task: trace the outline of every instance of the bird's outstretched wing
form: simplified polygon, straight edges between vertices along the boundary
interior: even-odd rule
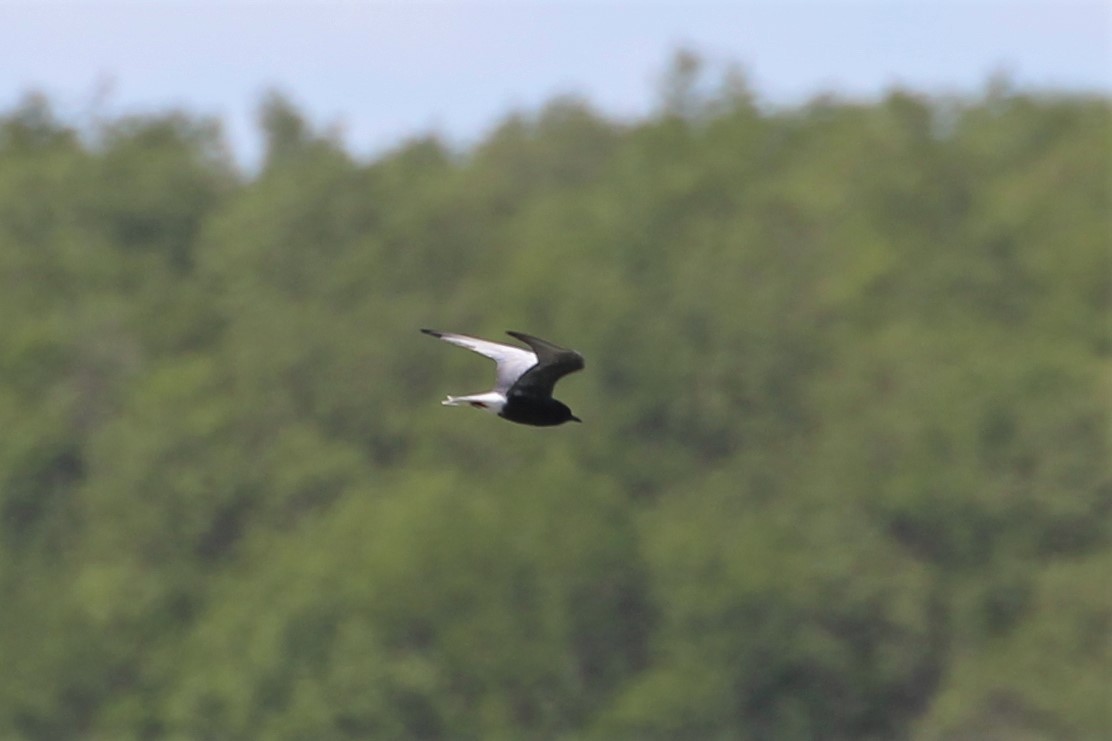
[[[578,352],[564,348],[542,339],[520,332],[508,331],[507,334],[529,345],[536,357],[536,364],[525,372],[513,385],[513,391],[521,393],[550,396],[557,381],[564,376],[584,368],[586,362]]]
[[[496,364],[496,382],[494,390],[503,393],[507,392],[529,369],[538,363],[538,356],[528,350],[455,333],[446,333],[428,329],[421,329],[422,332],[450,343],[467,349],[494,360]]]

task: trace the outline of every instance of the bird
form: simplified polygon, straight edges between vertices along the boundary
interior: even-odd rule
[[[554,426],[569,422],[582,422],[566,405],[552,397],[555,383],[566,375],[584,368],[586,362],[579,353],[525,333],[507,330],[508,335],[528,345],[530,350],[460,334],[421,329],[423,333],[467,349],[494,360],[496,364],[496,381],[493,389],[489,392],[460,396],[448,396],[441,404],[448,406],[467,406],[493,413],[510,422],[541,427]]]

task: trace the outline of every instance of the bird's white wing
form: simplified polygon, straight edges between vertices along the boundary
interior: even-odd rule
[[[494,360],[496,364],[496,382],[494,390],[503,394],[527,371],[537,363],[537,356],[532,352],[519,347],[506,345],[464,335],[423,329],[422,332],[467,349]]]

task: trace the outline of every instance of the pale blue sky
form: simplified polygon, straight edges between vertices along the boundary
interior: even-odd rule
[[[65,115],[80,118],[98,110],[109,115],[179,106],[222,118],[241,158],[250,161],[258,154],[254,115],[262,91],[273,87],[287,93],[316,124],[341,124],[346,143],[357,153],[379,152],[412,135],[432,130],[464,145],[481,136],[510,109],[533,109],[558,93],[580,93],[605,113],[625,117],[647,113],[656,102],[656,81],[676,48],[683,46],[703,54],[714,69],[735,62],[743,67],[762,102],[791,105],[823,91],[853,96],[875,95],[895,85],[936,93],[978,91],[993,72],[1005,71],[1019,88],[1112,92],[1112,6],[1109,2],[954,0],[797,0],[786,2],[649,2],[532,0],[405,2],[151,0],[124,2],[104,0],[0,0],[0,109],[7,109],[30,88],[46,92]]]

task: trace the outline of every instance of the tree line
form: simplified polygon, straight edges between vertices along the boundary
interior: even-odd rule
[[[824,96],[787,109],[765,106],[738,76],[706,81],[689,59],[672,71],[659,107],[639,121],[616,122],[574,96],[510,115],[476,145],[458,148],[425,134],[371,159],[358,159],[278,94],[260,105],[266,153],[258,173],[238,170],[217,121],[179,111],[71,122],[34,94],[0,115],[0,730],[11,739],[105,738],[798,739],[1100,738],[1109,732],[1110,518],[1110,106],[1106,97],[1023,92],[996,82],[969,96],[943,98],[899,89],[867,102]],[[443,394],[486,389],[489,363],[418,335],[424,325],[497,339],[506,328],[532,332],[583,352],[588,367],[559,386],[584,425],[537,431],[438,403]]]

